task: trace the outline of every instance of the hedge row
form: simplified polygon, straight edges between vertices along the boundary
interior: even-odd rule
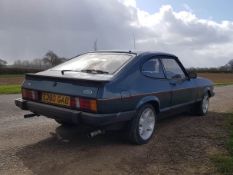
[[[43,69],[27,68],[14,68],[4,67],[0,67],[0,74],[21,74],[30,73],[34,73],[38,72],[43,71]]]

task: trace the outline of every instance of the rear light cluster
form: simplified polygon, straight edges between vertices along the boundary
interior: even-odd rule
[[[88,110],[95,112],[97,112],[97,102],[96,100],[88,99],[79,98],[75,97],[77,98],[71,98],[70,106],[73,107],[81,109]]]
[[[22,90],[22,95],[23,99],[34,100],[32,101],[38,100],[38,92],[33,90],[23,89]]]
[[[83,109],[83,110],[87,110],[95,112],[97,112],[97,101],[92,99],[87,99],[75,97],[70,97],[70,102],[69,106],[72,108]],[[40,101],[41,98],[38,96],[40,96],[38,91],[26,89],[22,89],[22,95],[23,99],[28,100],[36,101]]]

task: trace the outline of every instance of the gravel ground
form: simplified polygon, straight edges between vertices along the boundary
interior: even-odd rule
[[[156,135],[149,144],[141,146],[130,145],[124,140],[120,134],[114,133],[98,136],[92,139],[88,138],[76,128],[65,128],[60,126],[52,120],[43,117],[28,119],[23,119],[24,112],[14,106],[14,99],[20,95],[0,95],[0,175],[8,174],[55,174],[53,175],[74,174],[123,174],[180,174],[216,174],[215,170],[209,159],[209,156],[219,151],[224,151],[223,146],[223,142],[226,134],[222,126],[224,122],[223,113],[233,111],[233,86],[225,86],[215,88],[216,95],[211,101],[210,111],[207,117],[190,116],[184,114],[160,121]]]

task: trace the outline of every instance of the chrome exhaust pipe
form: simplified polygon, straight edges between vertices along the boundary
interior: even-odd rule
[[[103,130],[96,130],[91,132],[90,132],[88,136],[91,138],[93,138],[98,135],[103,134],[106,132]]]

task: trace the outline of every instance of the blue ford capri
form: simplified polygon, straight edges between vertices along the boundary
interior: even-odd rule
[[[15,100],[15,104],[22,109],[30,111],[24,118],[42,115],[56,120],[59,124],[66,125],[87,125],[95,130],[106,130],[116,128],[126,130],[129,140],[136,144],[145,144],[151,139],[155,131],[158,119],[188,110],[198,115],[203,116],[207,114],[209,105],[209,98],[214,95],[213,88],[213,83],[209,80],[197,76],[192,72],[187,72],[184,67],[176,56],[171,54],[158,52],[142,52],[101,51],[97,52],[90,52],[71,59],[64,63],[45,71],[34,74],[26,74],[24,83],[22,85],[22,98]]]

